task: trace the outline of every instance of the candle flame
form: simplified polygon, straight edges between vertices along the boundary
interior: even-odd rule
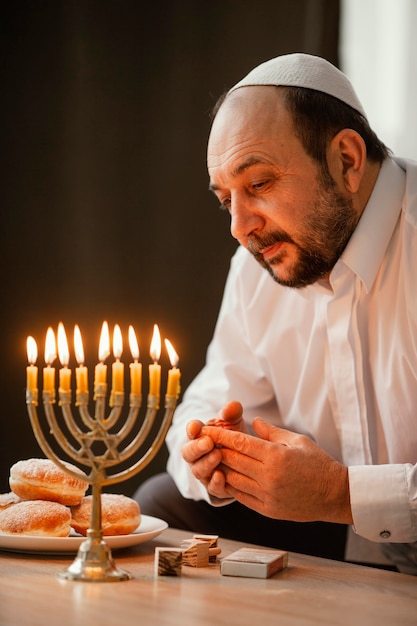
[[[64,325],[60,322],[58,326],[58,337],[57,335],[58,343],[58,353],[60,362],[62,366],[66,367],[69,362],[69,352],[68,343],[65,330]]]
[[[27,339],[27,354],[29,363],[32,365],[36,363],[38,355],[38,350],[37,345],[35,340],[32,336],[28,336]]]
[[[85,358],[83,346],[81,333],[78,325],[74,325],[74,346],[76,359],[79,365],[83,365]]]
[[[154,324],[153,334],[150,349],[150,355],[154,362],[159,360],[161,352],[161,338],[158,326],[157,324]]]
[[[56,346],[55,335],[53,329],[49,327],[46,334],[45,347],[45,360],[46,364],[50,366],[56,358]]]
[[[113,336],[113,351],[114,357],[119,360],[121,356],[123,351],[123,346],[122,335],[120,327],[117,323],[114,327]]]
[[[130,324],[128,333],[129,339],[129,345],[132,356],[132,358],[136,361],[138,361],[139,357],[139,349],[137,340],[136,335],[134,329],[132,325],[131,326]]]
[[[168,339],[165,339],[165,343],[166,347],[172,367],[176,367],[178,363],[179,359],[179,357],[171,343]]]
[[[104,362],[110,354],[110,345],[109,330],[107,321],[103,321],[102,328],[100,337],[99,348],[99,358],[100,362]]]

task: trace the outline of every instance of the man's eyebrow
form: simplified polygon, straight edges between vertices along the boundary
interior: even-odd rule
[[[264,162],[263,160],[257,157],[252,156],[245,161],[238,165],[231,173],[232,177],[235,177],[239,175],[244,171],[252,166],[260,164]],[[209,183],[209,190],[214,192],[220,189],[220,187],[213,183]]]

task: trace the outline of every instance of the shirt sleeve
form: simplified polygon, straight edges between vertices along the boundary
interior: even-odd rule
[[[349,466],[349,482],[352,513],[354,522],[354,530],[358,535],[375,542],[409,543],[417,540],[417,467],[410,464],[392,464],[388,465]]]
[[[249,425],[257,413],[264,408],[277,412],[274,393],[250,344],[246,330],[247,322],[247,315],[240,277],[247,252],[239,248],[232,261],[214,334],[207,352],[207,358],[205,366],[185,392],[181,404],[177,407],[171,427],[166,438],[169,454],[167,469],[183,496],[196,500],[204,499],[214,505],[223,505],[231,501],[211,499],[205,488],[193,475],[189,466],[182,458],[181,450],[186,441],[186,423],[196,419],[205,422],[214,417],[225,404],[232,400],[239,400],[245,408],[245,418]],[[246,285],[257,279],[255,274],[252,278],[249,270],[245,271]]]

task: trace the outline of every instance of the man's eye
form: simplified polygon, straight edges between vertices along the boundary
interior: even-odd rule
[[[251,184],[252,189],[256,190],[255,191],[259,190],[263,188],[265,184],[265,181],[261,181],[259,182],[255,182]]]
[[[222,200],[219,207],[220,209],[220,210],[229,212],[230,210],[230,199],[227,198]]]

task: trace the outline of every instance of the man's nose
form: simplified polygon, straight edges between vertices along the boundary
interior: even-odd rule
[[[232,236],[236,239],[244,246],[248,237],[255,231],[262,229],[264,222],[263,218],[256,209],[255,203],[249,200],[251,199],[243,198],[237,194],[232,196],[230,209],[231,221],[230,229]]]

